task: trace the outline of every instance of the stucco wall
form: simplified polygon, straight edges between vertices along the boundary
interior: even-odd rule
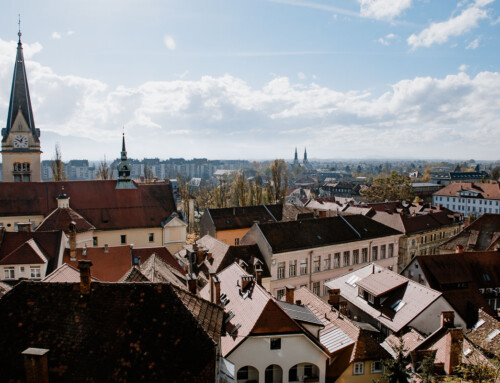
[[[15,226],[16,223],[23,223],[34,222],[35,228],[44,220],[44,216],[40,215],[33,215],[31,216],[8,216],[0,217],[0,223],[7,231],[12,232],[16,231]]]
[[[336,382],[341,383],[371,383],[374,381],[376,381],[382,377],[382,373],[371,373],[371,363],[374,361],[364,361],[364,374],[354,375],[354,365],[352,362],[336,381]]]
[[[418,316],[414,320],[409,323],[409,326],[416,328],[420,332],[426,335],[430,334],[436,330],[441,327],[441,313],[444,311],[455,311],[455,327],[461,327],[466,330],[466,325],[465,321],[461,318],[447,301],[442,297],[440,297],[430,305]]]
[[[297,364],[304,363],[313,364],[317,366],[319,370],[319,383],[325,383],[325,372],[327,356],[310,340],[304,335],[286,335],[278,337],[281,339],[281,350],[270,350],[270,337],[266,336],[258,337],[251,337],[245,340],[234,352],[229,355],[227,359],[234,363],[235,375],[241,367],[248,366],[254,366],[259,372],[259,382],[264,382],[265,370],[268,366],[275,364],[280,366],[283,371],[283,383],[289,382],[288,375],[290,368]]]
[[[249,230],[249,228],[246,228],[242,229],[237,229],[231,230],[217,231],[215,237],[217,239],[229,245],[235,245],[235,238],[239,239],[240,245],[242,239]]]

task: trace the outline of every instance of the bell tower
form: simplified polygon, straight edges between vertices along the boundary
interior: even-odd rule
[[[35,128],[26,72],[24,63],[23,50],[21,39],[21,31],[19,30],[19,37],[12,85],[6,127],[2,129],[2,174],[4,182],[20,182],[41,181],[41,166],[40,159],[41,153],[40,144],[40,130]]]

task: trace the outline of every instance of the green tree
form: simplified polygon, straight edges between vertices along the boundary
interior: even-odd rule
[[[369,202],[395,201],[407,199],[413,199],[414,195],[409,176],[399,174],[392,170],[390,176],[380,176],[375,179],[370,187],[362,190],[361,193]]]
[[[406,350],[403,339],[399,337],[399,341],[398,345],[392,347],[397,357],[392,359],[388,359],[384,361],[384,372],[381,379],[376,383],[407,383],[411,376],[410,372],[406,368],[408,363],[405,357]]]

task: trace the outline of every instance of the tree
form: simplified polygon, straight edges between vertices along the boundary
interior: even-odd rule
[[[287,166],[286,162],[282,159],[276,159],[270,167],[271,171],[271,178],[273,182],[272,191],[269,191],[268,194],[269,203],[284,203],[287,189],[288,185],[288,179]]]
[[[248,195],[250,192],[248,183],[243,172],[240,172],[233,181],[232,186],[232,196],[233,201],[232,206],[248,206]]]
[[[445,380],[445,382],[452,383],[483,383],[498,382],[500,379],[500,361],[496,358],[487,359],[480,353],[476,350],[473,350],[473,352],[461,359],[466,361],[455,368],[453,376],[448,376]]]
[[[491,173],[491,179],[496,181],[497,180],[500,178],[500,166],[498,166],[494,168]]]
[[[54,181],[63,181],[67,179],[64,163],[62,162],[62,158],[61,151],[59,143],[56,143],[55,148],[55,152],[53,160],[51,162],[52,177]]]
[[[373,184],[368,188],[362,190],[361,193],[369,202],[398,201],[398,200],[413,199],[414,194],[410,178],[405,175],[400,175],[393,170],[389,176],[380,176],[374,179]]]
[[[399,340],[399,344],[392,347],[396,355],[395,359],[388,359],[384,361],[384,372],[381,380],[377,381],[377,383],[407,383],[411,375],[409,371],[406,368],[408,363],[405,357],[406,350],[403,339],[400,336]]]
[[[154,176],[151,166],[147,163],[145,163],[144,166],[144,183],[149,184],[153,182]]]
[[[99,163],[98,168],[96,174],[96,179],[106,180],[110,180],[113,179],[113,167],[108,165],[107,161],[105,156],[104,159]]]

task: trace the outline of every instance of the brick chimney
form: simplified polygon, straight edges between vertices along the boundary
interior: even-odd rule
[[[221,298],[220,285],[220,281],[218,277],[216,275],[214,278],[214,286],[215,300],[215,304],[220,306],[221,304]]]
[[[328,303],[337,309],[339,308],[340,294],[340,289],[329,289],[328,292]]]
[[[197,284],[196,275],[194,274],[186,274],[186,278],[188,290],[190,293],[195,294],[197,293]]]
[[[70,258],[70,259],[75,260],[76,260],[77,255],[76,244],[76,223],[72,220],[68,226],[69,234]]]
[[[295,300],[294,299],[294,293],[295,287],[294,287],[290,285],[286,285],[285,288],[285,295],[286,301],[287,303],[291,303],[293,304]]]
[[[262,269],[258,268],[256,268],[255,271],[255,275],[256,281],[258,285],[262,286]]]
[[[461,245],[456,245],[456,248],[455,253],[463,253],[464,251],[464,247]]]
[[[462,329],[456,328],[451,328],[446,336],[446,342],[444,370],[448,375],[454,372],[454,370],[459,364],[461,360],[464,335]]]
[[[47,349],[35,348],[29,347],[21,353],[24,355],[24,363],[26,375],[26,383],[49,383],[48,373],[48,369],[47,354],[50,351]]]
[[[454,322],[455,311],[444,311],[442,312],[441,313],[441,327],[452,328],[454,328],[455,327]]]
[[[197,264],[199,265],[204,261],[205,255],[205,251],[203,249],[199,248],[198,247],[197,254]]]
[[[210,270],[209,274],[210,280],[210,300],[212,303],[220,305],[220,281],[216,275],[216,273],[214,270]]]
[[[347,316],[347,301],[343,301],[339,302],[339,310],[342,315]]]
[[[129,252],[130,256],[131,266],[134,266],[136,263],[134,259],[133,252],[133,246],[135,245],[131,244],[129,246]]]
[[[88,260],[79,260],[78,263],[78,268],[80,271],[80,291],[81,295],[88,295],[90,294],[91,282],[91,274],[90,269],[92,265],[92,261]]]

